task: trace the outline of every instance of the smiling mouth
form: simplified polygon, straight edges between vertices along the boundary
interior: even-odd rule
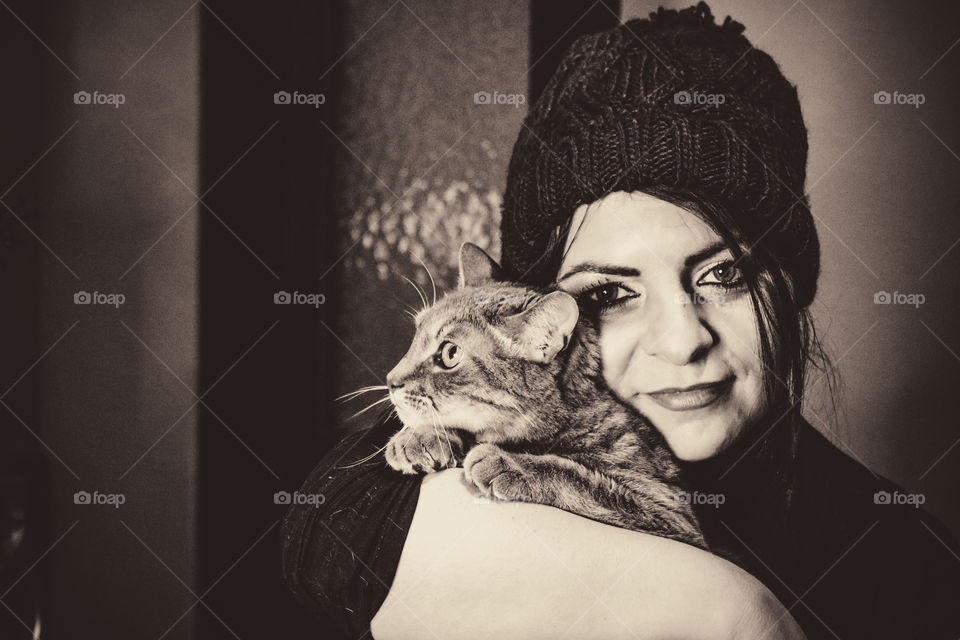
[[[714,383],[704,383],[681,389],[671,388],[646,394],[657,404],[671,411],[685,411],[703,408],[713,404],[728,394],[735,378],[731,377]]]

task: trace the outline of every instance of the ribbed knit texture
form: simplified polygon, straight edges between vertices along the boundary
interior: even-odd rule
[[[573,43],[523,124],[510,161],[501,222],[502,259],[507,274],[521,279],[546,250],[550,234],[579,207],[614,191],[642,191],[653,186],[684,190],[725,209],[738,221],[749,244],[758,241],[779,260],[796,285],[798,304],[806,307],[814,297],[819,269],[819,241],[804,189],[807,153],[807,135],[795,87],[786,80],[771,56],[753,47],[742,34],[744,26],[728,18],[717,26],[707,4],[678,11],[660,9],[647,19],[631,20],[609,31],[583,36]]]

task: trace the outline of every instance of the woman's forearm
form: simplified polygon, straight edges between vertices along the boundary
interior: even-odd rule
[[[493,503],[476,499],[462,479],[462,470],[454,469],[426,477],[422,484],[418,505],[390,593],[371,625],[376,640],[415,638],[555,638],[559,637],[634,638],[734,638],[746,626],[763,633],[781,614],[785,614],[766,638],[802,638],[789,615],[757,580],[728,562],[688,545],[612,527],[541,505]]]

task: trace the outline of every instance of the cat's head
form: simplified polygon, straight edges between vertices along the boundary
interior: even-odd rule
[[[416,333],[409,350],[387,377],[391,398],[403,423],[409,428],[429,430],[435,427],[458,428],[476,433],[491,432],[503,439],[520,439],[533,436],[523,422],[530,403],[543,403],[557,393],[556,381],[559,365],[555,360],[568,342],[576,327],[579,313],[575,298],[563,292],[545,290],[499,281],[499,266],[477,246],[467,243],[461,247],[459,287],[416,316]]]

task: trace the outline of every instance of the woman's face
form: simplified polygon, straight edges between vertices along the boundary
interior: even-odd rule
[[[707,459],[723,451],[765,411],[757,318],[741,271],[732,265],[733,255],[718,236],[701,218],[679,207],[645,194],[618,192],[576,211],[567,242],[567,251],[558,274],[559,286],[598,311],[604,377],[613,391],[651,421],[663,435],[678,459],[690,461]]]

